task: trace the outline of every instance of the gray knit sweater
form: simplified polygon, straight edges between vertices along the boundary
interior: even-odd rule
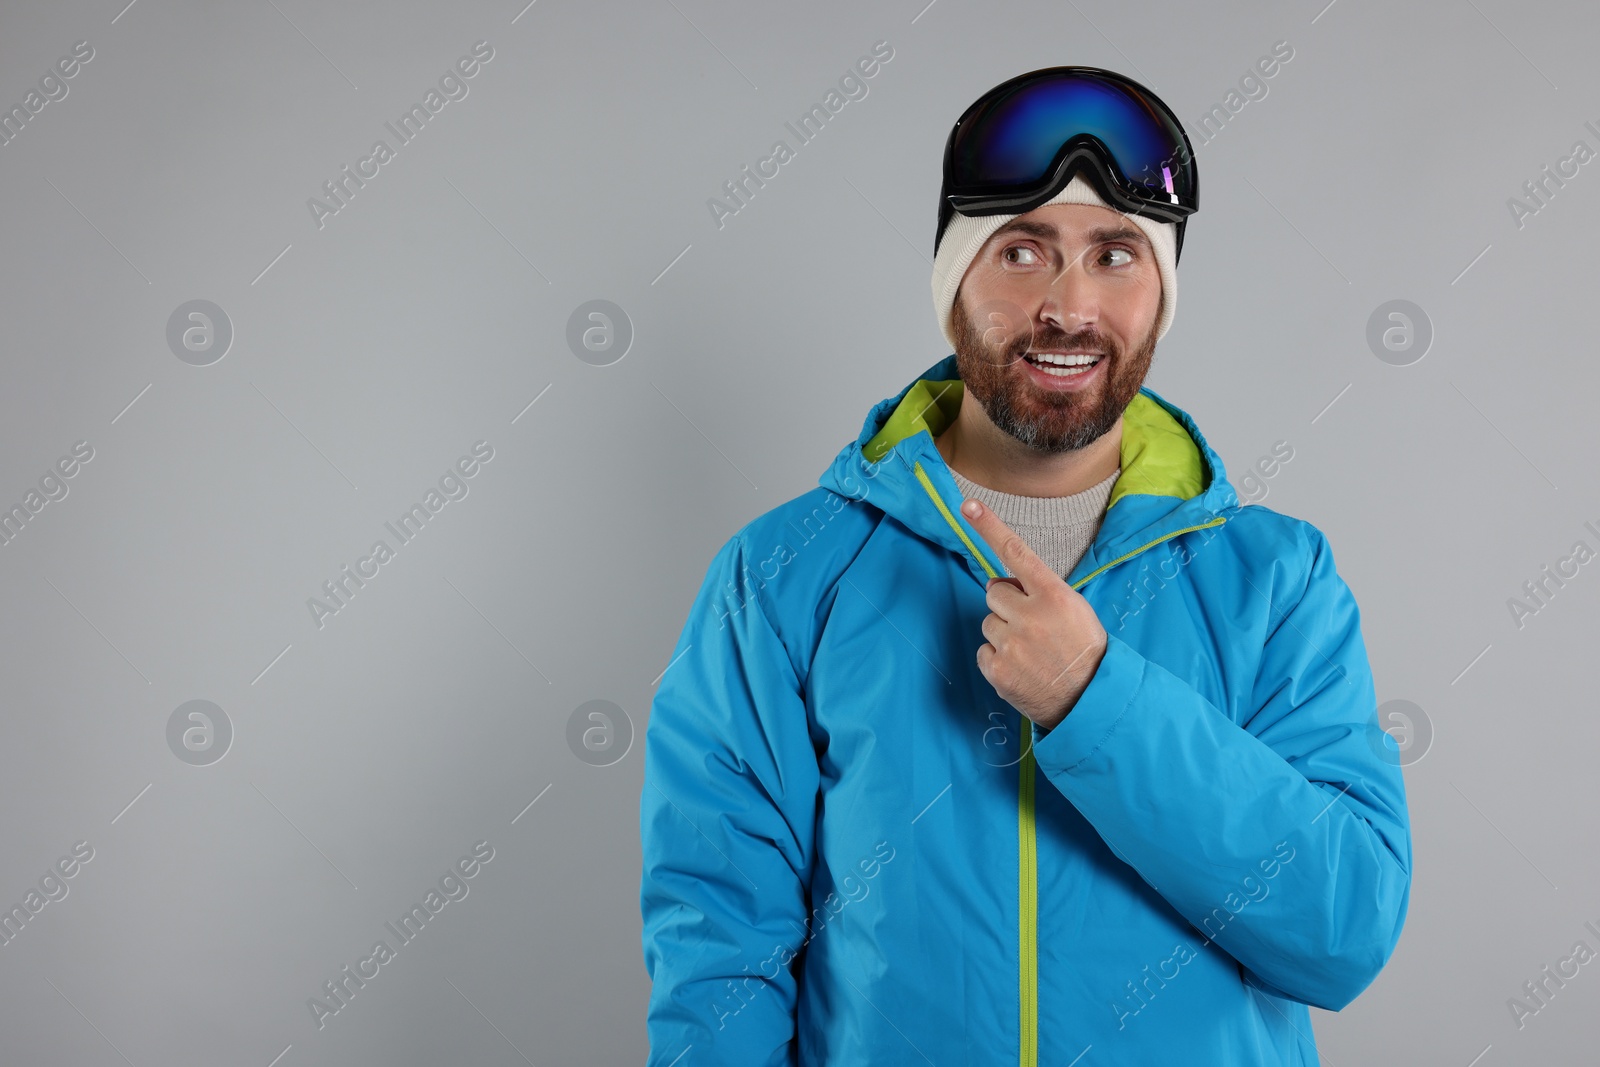
[[[1077,564],[1095,537],[1103,517],[1111,490],[1120,472],[1120,468],[1098,484],[1075,494],[1057,497],[1032,497],[1000,492],[973,482],[951,468],[951,472],[964,497],[975,498],[988,507],[1030,547],[1055,572],[1065,578]]]

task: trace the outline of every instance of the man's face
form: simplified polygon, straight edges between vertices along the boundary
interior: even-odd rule
[[[993,233],[970,265],[957,292],[952,314],[958,369],[966,387],[995,425],[1026,445],[1046,453],[1082,449],[1111,429],[1142,385],[1153,357],[1162,292],[1154,251],[1142,231],[1119,212],[1093,205],[1055,203],[1021,215]]]

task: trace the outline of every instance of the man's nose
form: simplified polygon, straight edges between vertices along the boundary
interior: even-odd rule
[[[1039,312],[1039,319],[1068,332],[1098,321],[1100,296],[1098,284],[1084,267],[1080,258],[1068,259],[1062,270],[1049,279],[1042,296]]]

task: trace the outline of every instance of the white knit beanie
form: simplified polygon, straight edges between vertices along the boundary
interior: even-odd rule
[[[950,319],[956,294],[970,264],[990,236],[1005,223],[1018,216],[1013,214],[969,216],[956,212],[950,218],[936,253],[932,275],[932,294],[937,318],[944,336],[953,350],[957,346]],[[1158,341],[1168,331],[1174,316],[1177,296],[1175,238],[1175,224],[1118,211],[1144,232],[1154,249],[1163,289],[1157,336]],[[1047,204],[1072,203],[1110,207],[1081,175],[1076,176]]]

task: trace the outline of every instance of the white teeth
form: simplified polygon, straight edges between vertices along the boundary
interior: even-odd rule
[[[1100,357],[1094,354],[1078,354],[1068,355],[1052,353],[1029,353],[1027,358],[1036,362],[1046,362],[1059,366],[1087,366],[1097,362]]]

